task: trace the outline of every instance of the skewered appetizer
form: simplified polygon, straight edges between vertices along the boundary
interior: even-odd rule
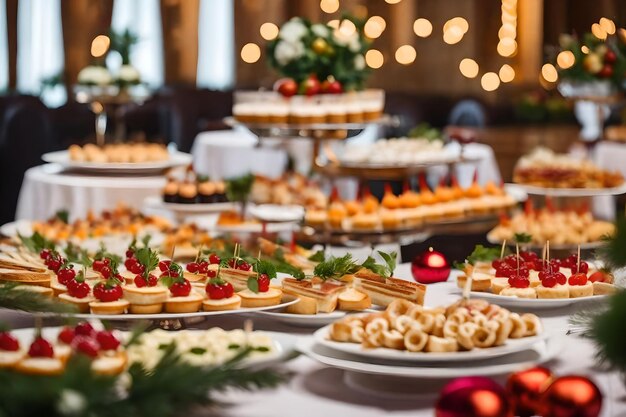
[[[364,349],[385,348],[414,352],[435,353],[465,351],[489,348],[506,344],[509,339],[514,339],[533,336],[542,333],[542,326],[538,316],[529,313],[521,315],[479,300],[461,301],[445,308],[426,309],[406,300],[396,300],[388,306],[384,312],[368,314],[361,316],[349,316],[332,324],[327,337],[332,341],[348,343],[359,343]]]
[[[59,375],[63,373],[67,362],[70,356],[79,354],[91,359],[91,368],[94,373],[102,375],[116,375],[122,373],[126,368],[128,362],[127,353],[121,344],[118,336],[113,332],[106,330],[96,330],[90,323],[82,322],[72,327],[67,326],[60,330],[56,341],[43,337],[39,329],[28,347],[22,346],[19,340],[9,332],[0,332],[0,368],[11,368],[18,372],[34,375]]]
[[[483,261],[465,265],[465,274],[458,277],[457,283],[460,288],[465,288],[468,277],[472,278],[471,291],[485,291],[504,296],[535,299],[575,298],[610,294],[616,291],[613,276],[606,271],[596,269],[588,263],[579,259],[578,255],[574,254],[562,259],[554,258],[541,259],[534,252],[520,252],[520,256],[512,255],[490,261]]]
[[[620,186],[624,181],[622,174],[601,169],[588,160],[582,160],[566,154],[556,154],[550,149],[539,147],[528,155],[521,158],[516,165],[513,175],[514,182],[521,184],[553,188],[608,188]]]
[[[69,156],[72,161],[83,162],[106,163],[138,163],[162,161],[167,161],[170,157],[165,145],[149,143],[136,143],[134,144],[108,144],[101,147],[93,144],[88,144],[83,146],[75,145],[71,145],[68,150]]]
[[[167,203],[173,203],[190,204],[199,203],[203,204],[228,202],[228,198],[226,197],[225,184],[223,181],[210,181],[208,178],[202,177],[189,178],[188,175],[184,180],[180,181],[170,176],[162,192],[163,196],[163,201]]]
[[[326,197],[318,185],[301,174],[295,173],[287,173],[277,179],[273,179],[258,175],[255,176],[250,195],[250,200],[257,204],[269,204],[288,205],[292,204],[301,205],[307,207],[316,207],[323,208],[327,206]]]

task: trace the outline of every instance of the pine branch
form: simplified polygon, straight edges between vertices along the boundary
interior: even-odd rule
[[[605,238],[605,242],[603,246],[597,250],[598,257],[603,260],[606,266],[612,269],[618,269],[626,266],[626,217],[620,217],[616,220],[614,236]]]
[[[69,304],[61,303],[37,293],[26,290],[20,289],[17,283],[0,284],[0,307],[15,310],[20,310],[30,312],[43,312],[66,313],[76,312],[75,306]]]

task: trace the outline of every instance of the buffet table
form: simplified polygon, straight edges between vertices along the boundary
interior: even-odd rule
[[[284,364],[284,368],[294,374],[291,381],[273,391],[245,392],[228,392],[222,399],[234,405],[220,410],[214,415],[227,416],[293,416],[295,409],[300,417],[339,416],[364,416],[368,417],[389,416],[433,417],[433,407],[437,397],[438,386],[447,381],[426,380],[433,392],[420,394],[411,397],[401,396],[392,397],[382,392],[364,391],[346,382],[345,373],[341,370],[323,365],[303,355]],[[568,314],[574,313],[575,308],[537,311],[546,326],[561,328],[559,339],[565,347],[559,357],[546,365],[559,375],[576,374],[589,376],[597,383],[604,395],[602,417],[626,417],[625,387],[622,379],[616,372],[607,372],[595,366],[593,345],[588,341],[574,336],[566,336]],[[424,305],[431,306],[446,305],[459,298],[453,282],[429,285]],[[300,337],[306,337],[315,330],[278,324],[264,318],[254,318],[254,326],[256,330],[280,331]],[[206,328],[216,326],[227,328],[241,328],[247,315],[221,316],[202,323],[198,327]],[[9,321],[16,327],[32,326],[32,322],[28,316],[0,311],[0,318]],[[398,266],[397,276],[410,277],[410,263]],[[415,384],[415,381],[398,379],[397,384]],[[502,382],[506,376],[495,378]],[[198,411],[198,416],[208,414]]]
[[[159,176],[102,176],[86,175],[64,171],[58,164],[46,164],[26,170],[17,205],[16,219],[42,220],[50,217],[60,210],[68,210],[72,218],[84,217],[90,209],[97,213],[105,209],[110,209],[122,202],[128,206],[140,209],[146,197],[159,196],[166,182],[165,177]]]

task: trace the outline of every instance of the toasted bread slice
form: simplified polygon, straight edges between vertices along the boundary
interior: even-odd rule
[[[283,281],[283,288],[291,293],[299,296],[303,296],[315,299],[317,303],[317,312],[322,312],[329,313],[335,310],[337,306],[337,295],[345,289],[345,285],[337,282],[327,282],[315,280],[299,280],[292,278],[285,278]]]
[[[234,310],[240,308],[241,304],[241,298],[235,294],[231,296],[231,297],[217,300],[208,298],[204,300],[202,304],[204,311],[215,311]]]
[[[482,292],[487,291],[491,288],[491,283],[492,279],[491,275],[486,274],[479,272],[474,272],[472,278],[471,287],[471,291],[478,291]],[[457,286],[462,289],[464,289],[467,281],[467,275],[459,275],[457,279]]]
[[[299,299],[297,303],[289,305],[285,308],[285,312],[290,314],[313,315],[318,314],[318,304],[317,299],[292,292],[290,290],[283,288],[283,302],[287,301],[288,296],[295,297]]]
[[[47,269],[44,265],[37,263],[29,262],[11,257],[6,254],[0,254],[0,268],[5,269],[19,270],[35,272],[43,273],[47,273]]]
[[[177,297],[170,297],[166,300],[164,304],[164,308],[165,312],[170,313],[187,313],[196,312],[200,310],[202,306],[203,298],[204,297],[193,291],[187,296]]]
[[[593,283],[589,282],[583,285],[569,285],[569,294],[570,298],[575,298],[586,297],[594,295],[594,288]]]
[[[238,294],[241,298],[241,306],[245,308],[252,308],[269,306],[281,304],[280,303],[283,295],[281,289],[271,288],[266,292],[255,293],[248,289],[238,292]]]
[[[49,287],[50,285],[51,276],[46,272],[35,272],[27,270],[15,269],[0,268],[0,280],[7,281],[15,282],[19,282],[27,284],[31,283],[33,284],[37,284]]]
[[[423,305],[426,288],[425,285],[419,284],[396,278],[388,278],[382,282],[378,277],[373,279],[366,278],[362,276],[357,275],[354,280],[354,284],[356,289],[366,294],[370,297],[373,304],[386,307],[397,298],[405,299],[419,305]]]
[[[557,285],[553,287],[544,287],[543,285],[539,285],[534,287],[537,294],[537,298],[544,299],[556,299],[569,298],[569,291],[568,286],[564,285]]]

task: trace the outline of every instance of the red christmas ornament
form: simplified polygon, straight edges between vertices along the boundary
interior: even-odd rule
[[[506,396],[505,391],[501,386],[491,379],[483,377],[462,377],[454,380],[445,386],[442,390],[434,412],[436,417],[513,417],[512,408]]]
[[[506,389],[509,398],[512,402],[516,416],[525,417],[529,417],[535,415],[539,407],[540,398],[543,392],[547,387],[553,376],[549,369],[542,367],[535,367],[530,369],[512,374],[507,380]]]
[[[540,400],[540,408],[537,414],[543,417],[597,417],[600,413],[602,406],[602,394],[598,387],[589,379],[581,376],[570,375],[558,378],[545,390]]]
[[[441,252],[436,251],[431,247],[425,252],[416,256],[412,262],[412,274],[415,280],[420,283],[425,284],[440,282],[445,282],[448,278],[451,269],[447,260]]]

